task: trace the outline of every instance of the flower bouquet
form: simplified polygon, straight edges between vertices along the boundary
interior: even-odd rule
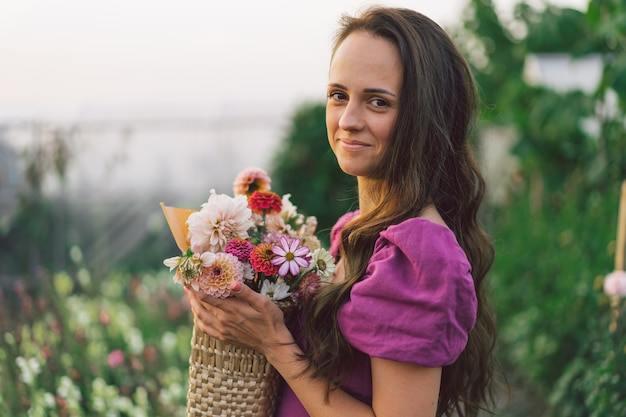
[[[323,282],[328,280],[334,271],[334,259],[320,244],[314,233],[317,225],[316,217],[304,217],[291,202],[289,193],[281,197],[270,190],[271,179],[263,169],[249,168],[239,173],[234,182],[234,197],[217,193],[211,189],[209,200],[198,211],[161,205],[171,231],[182,254],[163,261],[170,271],[175,271],[174,281],[214,297],[225,298],[230,296],[231,283],[236,280],[269,297],[282,308],[287,321],[300,305],[312,297]],[[262,354],[251,349],[223,343],[205,334],[194,324],[191,346],[187,408],[187,416],[272,416],[275,410],[279,376]]]

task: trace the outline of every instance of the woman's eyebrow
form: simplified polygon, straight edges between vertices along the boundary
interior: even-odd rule
[[[394,97],[398,96],[394,93],[386,89],[380,88],[367,88],[362,91],[365,93],[372,94],[370,93],[380,94],[384,94],[389,95]],[[327,86],[346,90],[347,90],[347,87],[341,84],[337,83],[331,83]]]
[[[396,94],[388,90],[381,88],[368,88],[363,90],[366,93],[374,93],[392,95],[390,96],[396,97]]]

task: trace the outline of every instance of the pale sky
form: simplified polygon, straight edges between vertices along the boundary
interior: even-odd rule
[[[305,2],[293,0],[118,0],[96,1],[72,0],[5,0],[0,3],[0,121],[30,118],[75,120],[104,117],[205,117],[218,109],[231,108],[249,112],[271,112],[271,106],[286,107],[310,99],[323,99],[331,40],[340,15],[345,12],[351,13],[372,2],[353,0],[310,0]],[[394,0],[375,3],[413,8],[429,16],[443,26],[457,23],[467,0]],[[556,4],[584,8],[588,0],[552,0]],[[498,8],[509,10],[514,0],[495,0]]]

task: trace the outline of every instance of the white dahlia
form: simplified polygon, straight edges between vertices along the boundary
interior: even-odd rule
[[[217,194],[212,190],[207,203],[203,204],[200,211],[191,214],[187,221],[191,246],[193,251],[201,253],[207,251],[216,252],[223,251],[230,240],[234,238],[247,238],[249,229],[254,226],[251,218],[252,212],[248,206],[246,195],[240,195],[233,197],[223,194]]]

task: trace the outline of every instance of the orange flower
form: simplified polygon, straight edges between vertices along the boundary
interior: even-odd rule
[[[279,267],[271,263],[271,260],[276,256],[272,250],[274,245],[270,243],[261,243],[254,248],[250,254],[250,262],[255,271],[263,273],[266,275],[273,275],[277,273]]]
[[[256,191],[251,194],[248,201],[248,205],[254,213],[264,214],[280,213],[282,206],[282,199],[277,194],[270,191]]]

